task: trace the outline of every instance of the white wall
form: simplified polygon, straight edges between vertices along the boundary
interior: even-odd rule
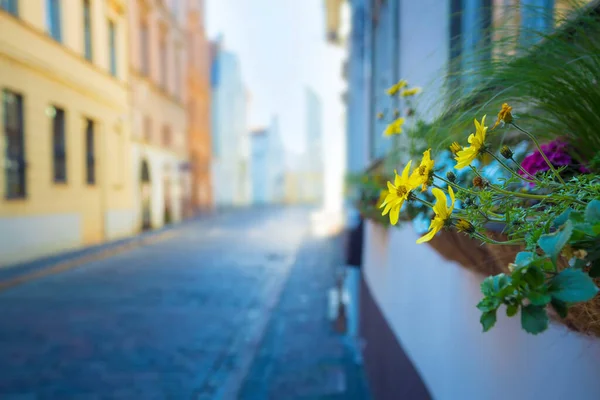
[[[173,223],[182,219],[182,200],[183,192],[182,183],[184,174],[180,171],[179,166],[184,160],[178,158],[170,152],[164,151],[158,148],[144,145],[135,144],[132,148],[132,156],[134,179],[134,209],[133,214],[135,230],[141,228],[141,189],[140,182],[141,164],[143,159],[147,160],[150,171],[151,187],[151,213],[152,227],[157,228],[163,226],[164,222],[165,194],[165,177],[169,176],[170,186],[169,196],[171,201],[171,214]]]
[[[105,224],[106,240],[112,240],[122,238],[137,233],[137,227],[141,225],[136,225],[136,214],[134,210],[126,209],[121,210],[108,210],[105,214]]]
[[[51,254],[75,248],[81,245],[82,231],[81,233],[82,222],[80,216],[74,213],[37,216],[9,217],[0,218],[0,267],[19,262],[26,261]]]
[[[447,261],[426,244],[414,244],[418,237],[409,226],[386,230],[369,222],[366,231],[364,270],[365,278],[370,290],[404,350],[419,372],[433,397],[440,400],[473,399],[565,399],[590,400],[600,398],[600,380],[597,373],[600,369],[600,340],[582,336],[567,330],[564,326],[553,323],[545,333],[536,336],[530,335],[521,330],[519,317],[507,318],[501,311],[495,327],[484,335],[479,321],[480,313],[475,306],[481,298],[479,287],[482,277],[452,262]]]

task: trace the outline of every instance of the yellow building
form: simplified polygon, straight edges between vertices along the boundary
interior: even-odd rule
[[[132,105],[132,168],[134,183],[134,202],[136,213],[136,225],[142,229],[157,228],[167,223],[182,220],[184,207],[191,200],[191,175],[188,152],[186,102],[187,97],[186,72],[188,45],[186,38],[186,15],[190,6],[187,1],[178,1],[129,0],[128,6],[130,64]]]
[[[127,11],[125,0],[2,0],[0,6],[0,140],[0,265],[22,261],[67,249],[96,243],[130,234],[136,229],[132,191],[130,129],[130,103],[128,87]]]

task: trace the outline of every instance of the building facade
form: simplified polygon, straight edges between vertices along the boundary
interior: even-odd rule
[[[304,168],[303,170],[304,180],[302,190],[306,202],[319,204],[323,204],[324,182],[323,137],[323,127],[322,104],[318,94],[310,88],[306,88],[305,95],[305,110],[306,148]]]
[[[188,135],[188,141],[190,157],[191,184],[189,202],[186,211],[186,215],[209,212],[213,206],[212,191],[211,166],[212,161],[211,152],[211,120],[210,107],[211,97],[210,74],[210,44],[206,36],[204,19],[205,15],[205,7],[204,0],[192,2],[188,11],[187,34],[188,55],[187,72],[188,98],[187,103]]]
[[[186,34],[188,2],[173,0],[168,1],[132,0],[128,2],[129,12],[128,18],[130,35],[129,45],[131,78],[130,82],[132,109],[132,136],[133,140],[131,172],[134,183],[134,201],[136,212],[136,226],[140,229],[156,228],[182,219],[185,206],[191,201],[192,176],[189,162],[187,113],[186,102],[188,98],[185,69],[187,62]]]
[[[246,124],[246,118],[248,97],[242,80],[240,64],[236,55],[224,49],[221,38],[212,44],[211,85],[211,115],[212,159],[213,195],[215,206],[220,207],[228,207],[246,205],[251,201],[250,184],[250,152],[249,137]]]
[[[474,306],[480,299],[480,285],[482,277],[447,260],[427,245],[416,245],[417,234],[410,225],[387,229],[369,221],[365,223],[364,257],[362,266],[360,332],[364,341],[363,354],[373,398],[450,399],[568,397],[592,399],[600,395],[598,381],[585,371],[599,366],[600,345],[553,323],[543,335],[532,337],[521,330],[519,320],[499,316],[497,327],[483,335],[479,321],[479,312]],[[352,10],[352,30],[348,43],[348,169],[352,172],[361,172],[388,152],[390,144],[382,138],[383,123],[376,119],[377,112],[401,106],[398,99],[389,99],[384,90],[402,78],[425,89],[415,107],[420,116],[427,121],[435,119],[441,111],[440,93],[465,92],[471,90],[478,76],[468,69],[475,57],[493,57],[482,52],[481,43],[490,40],[489,27],[507,6],[514,26],[528,34],[518,38],[526,44],[535,39],[528,33],[532,31],[546,32],[552,29],[551,11],[566,2],[539,0],[506,1],[386,0],[348,0]],[[557,366],[553,373],[563,376],[578,376],[576,389],[566,380],[547,380],[546,365]],[[339,3],[330,0],[327,12],[339,12]],[[444,80],[450,73],[461,80]],[[548,352],[549,348],[557,346],[561,352]],[[329,32],[328,38],[340,38],[337,34]]]
[[[285,198],[285,153],[279,129],[278,118],[273,118],[269,127],[255,130],[251,134],[251,183],[252,203],[257,205],[264,204],[281,204]]]
[[[130,146],[130,106],[127,82],[129,78],[127,14],[127,4],[121,0],[43,1],[5,0],[0,3],[0,86],[2,101],[0,109],[0,161],[2,168],[0,179],[0,265],[10,264],[81,246],[93,244],[131,234],[134,230],[133,182],[128,172],[131,161]]]

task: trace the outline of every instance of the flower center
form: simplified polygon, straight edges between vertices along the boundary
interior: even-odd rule
[[[397,195],[398,197],[402,197],[406,195],[408,191],[407,190],[404,186],[400,186],[398,187],[397,188]]]

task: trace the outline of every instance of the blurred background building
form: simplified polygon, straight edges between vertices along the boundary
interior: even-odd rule
[[[324,177],[323,119],[321,101],[318,95],[313,89],[306,87],[304,91],[304,133],[305,149],[303,153],[296,155],[285,174],[285,201],[290,204],[299,203],[323,206],[325,186]],[[342,151],[338,149],[334,151]]]
[[[224,49],[222,36],[212,44],[212,57],[211,74],[212,96],[211,121],[213,158],[212,170],[214,199],[216,207],[225,207],[245,205],[250,202],[250,192],[249,137],[246,125],[247,107],[248,97],[242,80],[240,64],[236,55]]]
[[[211,165],[212,161],[211,144],[211,115],[210,100],[211,96],[210,73],[210,43],[207,37],[205,27],[205,7],[204,0],[191,2],[187,17],[187,37],[188,55],[187,74],[188,96],[187,110],[188,130],[188,142],[190,154],[191,188],[190,204],[186,214],[193,215],[197,212],[205,213],[212,209],[212,194]]]
[[[134,188],[134,202],[136,209],[136,223],[143,229],[155,228],[182,219],[185,201],[189,201],[191,181],[189,166],[186,109],[187,89],[185,71],[187,57],[186,34],[186,2],[157,2],[141,1],[128,1],[130,38],[129,45],[130,52],[131,88],[133,129],[132,133],[133,141],[132,152]]]
[[[128,87],[129,71],[127,4],[123,1],[80,1],[76,2],[8,0],[0,2],[0,87],[2,97],[0,141],[4,150],[0,155],[0,165],[4,166],[0,178],[0,264],[11,263],[79,246],[93,244],[131,234],[137,227],[135,192],[137,185],[130,172],[131,110]]]
[[[252,191],[252,203],[258,205],[282,203],[284,198],[285,156],[284,149],[279,130],[278,119],[274,116],[269,127],[257,129],[251,132],[251,161],[252,169],[251,173]]]

